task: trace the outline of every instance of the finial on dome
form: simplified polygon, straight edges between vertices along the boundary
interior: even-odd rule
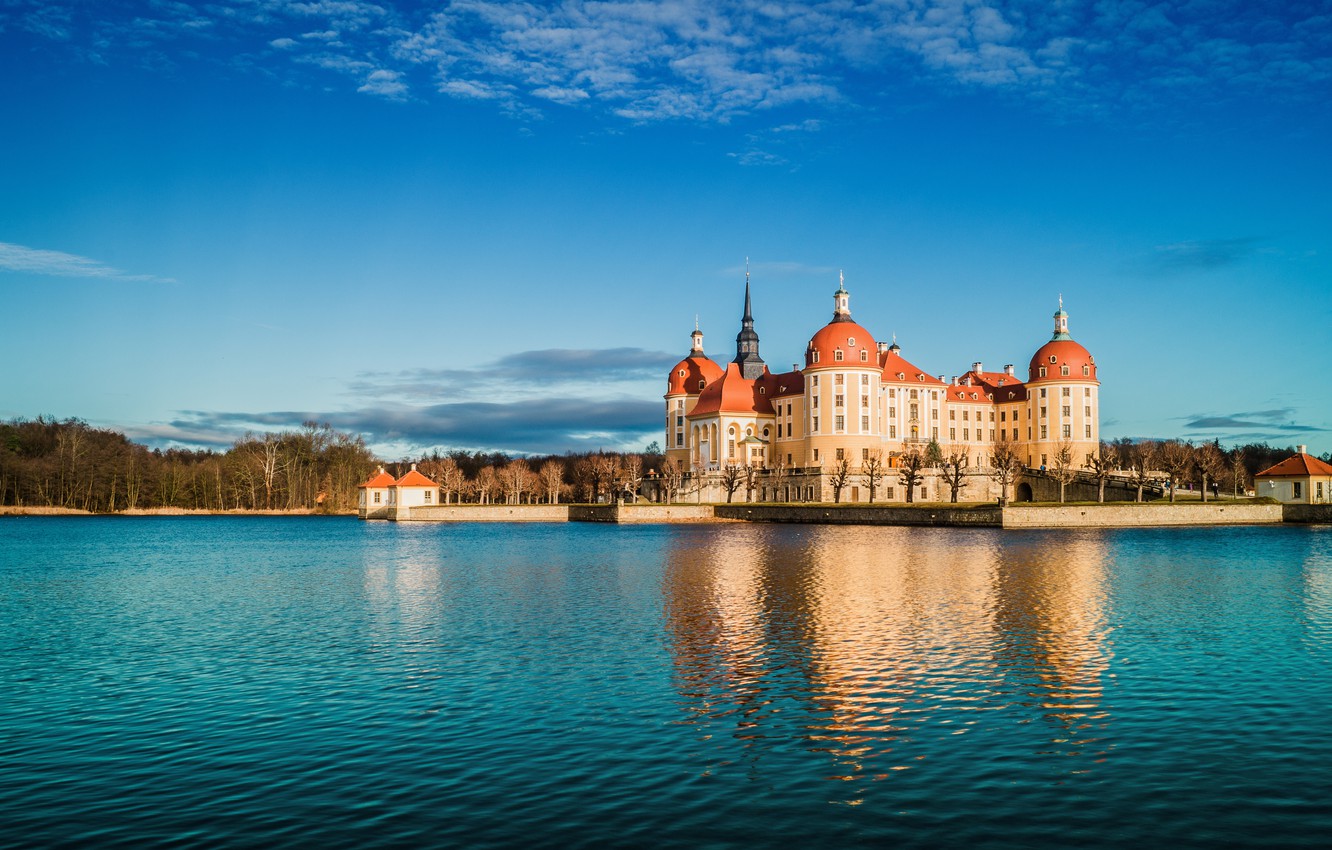
[[[851,321],[849,306],[849,293],[845,290],[844,281],[844,273],[839,269],[839,288],[834,294],[835,307],[834,314],[832,321],[837,322],[846,322]]]
[[[1051,340],[1067,340],[1071,339],[1068,330],[1068,315],[1063,307],[1062,294],[1059,295],[1059,308],[1054,315],[1055,322],[1054,333]]]

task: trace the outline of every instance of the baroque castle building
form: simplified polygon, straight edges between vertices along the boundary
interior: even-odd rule
[[[966,451],[970,467],[986,468],[996,443],[1006,439],[1029,468],[1048,466],[1061,448],[1071,449],[1074,467],[1088,464],[1099,447],[1099,384],[1094,357],[1070,335],[1061,297],[1052,337],[1034,352],[1023,377],[1009,364],[999,371],[986,371],[978,360],[963,374],[951,379],[926,372],[906,359],[896,341],[882,342],[853,320],[843,279],[838,281],[831,320],[812,335],[806,347],[804,368],[772,373],[760,357],[747,272],[741,332],[737,335],[735,358],[723,367],[704,354],[702,332],[694,329],[690,353],[671,369],[665,399],[665,444],[667,457],[699,479],[729,466],[788,471],[796,487],[773,497],[823,499],[822,471],[846,459],[855,469],[873,453],[891,468],[903,452],[935,442],[945,455]],[[850,500],[861,501],[856,487]]]

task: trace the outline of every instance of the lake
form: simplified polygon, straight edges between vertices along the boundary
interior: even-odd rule
[[[1332,819],[1332,527],[1257,527],[1055,531],[754,525],[396,524],[321,517],[4,518],[0,527],[0,845],[371,846],[679,847],[770,846],[1177,847],[1325,845]]]

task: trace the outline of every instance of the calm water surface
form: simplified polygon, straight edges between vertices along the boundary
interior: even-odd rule
[[[8,518],[0,526],[0,845],[386,846],[412,844],[551,847],[836,845],[1121,847],[1326,846],[1332,818],[1332,529],[1286,527],[1055,532],[783,526],[407,525],[307,518]]]

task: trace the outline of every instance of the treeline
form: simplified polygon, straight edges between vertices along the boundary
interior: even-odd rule
[[[1256,474],[1295,454],[1296,446],[1274,447],[1266,443],[1252,443],[1227,449],[1222,447],[1218,441],[1196,443],[1179,440],[1119,440],[1102,444],[1102,456],[1110,465],[1146,476],[1154,472],[1157,479],[1172,487],[1188,486],[1203,489],[1215,484],[1220,488],[1240,494],[1251,487]],[[1325,454],[1323,460],[1330,460],[1332,456]]]
[[[317,510],[336,512],[355,510],[358,486],[375,468],[375,459],[360,436],[334,431],[330,426],[307,422],[298,430],[248,435],[226,450],[150,449],[113,430],[92,427],[80,420],[38,417],[35,421],[18,419],[0,424],[0,503],[9,506],[43,506],[109,512],[131,509],[178,508],[201,510]]]
[[[232,510],[315,510],[337,514],[356,510],[359,484],[369,479],[380,465],[399,478],[416,462],[418,470],[441,485],[442,499],[489,503],[596,501],[616,492],[637,492],[645,475],[661,466],[662,454],[652,451],[642,454],[602,452],[516,458],[501,452],[449,451],[388,463],[378,461],[360,436],[336,431],[326,424],[304,423],[300,429],[247,435],[226,450],[150,449],[113,430],[93,427],[81,420],[41,417],[0,423],[0,505],[66,508],[99,512],[162,508],[221,511]]]
[[[471,452],[460,450],[424,455],[413,461],[385,464],[385,469],[399,478],[415,463],[417,470],[439,484],[443,503],[500,503],[504,504],[590,502],[613,498],[614,494],[638,494],[644,478],[661,473],[664,459],[653,443],[644,453],[596,452],[539,455],[517,458],[498,452]]]

